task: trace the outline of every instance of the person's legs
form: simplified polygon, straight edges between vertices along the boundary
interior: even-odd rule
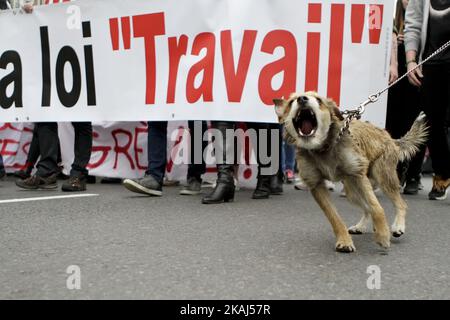
[[[148,122],[148,168],[145,175],[151,175],[162,185],[166,169],[167,159],[167,122],[165,121],[153,122]]]
[[[283,192],[282,187],[282,177],[283,173],[281,169],[281,148],[282,142],[280,125],[272,123],[247,123],[248,128],[256,131],[257,142],[256,152],[257,150],[258,173],[258,182],[255,190],[253,196],[254,199],[263,199],[268,198],[270,194],[280,194]]]
[[[56,173],[57,173],[57,157],[59,145],[58,144],[58,126],[56,122],[51,122],[47,123],[36,123],[37,129],[38,139],[40,154],[40,159],[37,165],[37,170],[36,175],[43,177],[47,177]]]
[[[16,185],[21,188],[28,189],[55,189],[57,186],[56,174],[58,171],[57,163],[58,143],[58,128],[57,123],[53,122],[47,123],[36,123],[40,153],[40,159],[37,165],[37,170],[35,175],[25,179],[20,179],[16,181]]]
[[[71,171],[69,176],[87,177],[88,173],[87,166],[89,162],[91,156],[92,146],[92,124],[89,122],[78,122],[76,123],[72,123],[75,133],[74,152],[75,156]]]
[[[190,147],[190,163],[188,167],[187,179],[192,177],[201,180],[201,176],[206,172],[206,165],[203,157],[203,153],[207,146],[208,142],[203,140],[204,133],[207,131],[207,123],[204,121],[189,121],[188,123],[190,134]]]
[[[62,190],[67,192],[76,191],[85,191],[88,174],[87,166],[91,157],[92,145],[92,124],[89,122],[73,122],[72,125],[74,128],[75,137],[74,146],[74,160],[70,174],[70,178],[62,185]],[[60,152],[59,141],[58,139],[58,153]]]
[[[167,121],[153,121],[148,123],[148,168],[143,178],[137,179],[125,179],[122,184],[130,191],[151,196],[162,196],[162,188],[167,162]]]
[[[295,160],[296,154],[295,147],[292,145],[288,143],[283,139],[283,149],[285,154],[284,167],[283,172],[285,175],[287,184],[288,183],[293,183],[295,180],[295,164],[296,158]]]
[[[201,176],[206,172],[206,164],[203,157],[203,153],[207,146],[207,141],[203,141],[204,134],[207,130],[207,123],[204,121],[188,121],[190,136],[190,162],[188,166],[187,181],[186,185],[180,190],[180,195],[196,195],[201,193],[201,188],[202,180]]]
[[[4,177],[6,174],[4,166],[3,159],[2,155],[0,153],[0,179]]]
[[[422,86],[423,94],[423,101],[424,107],[430,126],[430,135],[428,145],[432,162],[433,170],[435,175],[433,181],[433,188],[428,197],[433,200],[441,200],[446,198],[446,190],[450,182],[450,152],[447,137],[446,119],[450,103],[450,66],[436,65],[425,65],[423,69],[424,73],[424,77]]]
[[[218,131],[217,134],[221,136],[214,136],[214,144],[218,174],[216,186],[212,193],[206,196],[202,200],[202,204],[215,204],[225,202],[230,202],[234,200],[235,185],[234,182],[234,175],[235,157],[231,159],[231,154],[234,154],[234,144],[232,139],[227,139],[227,130],[235,130],[235,122],[217,121],[212,121],[212,127]]]

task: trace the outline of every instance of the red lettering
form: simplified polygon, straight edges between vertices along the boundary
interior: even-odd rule
[[[319,74],[320,50],[320,33],[316,32],[309,32],[307,35],[307,47],[306,60],[305,83],[305,91],[318,91]]]
[[[101,152],[101,155],[99,160],[93,163],[91,162],[87,165],[88,170],[89,169],[94,169],[100,167],[106,160],[111,149],[111,147],[107,146],[93,146],[92,149],[92,155],[97,152]],[[93,134],[93,139],[95,139],[99,137],[98,133],[94,131]],[[92,161],[92,157],[91,156],[91,161]]]
[[[383,20],[383,11],[384,7],[385,6],[381,5],[372,4],[371,6],[370,4],[369,25],[369,40],[370,44],[379,44],[380,40],[382,26]]]
[[[343,49],[344,27],[345,4],[331,4],[331,9],[330,43],[329,61],[328,70],[328,88],[327,95],[335,101],[339,106],[340,102],[341,85],[342,71]]]
[[[194,41],[192,49],[192,55],[198,56],[203,49],[206,49],[206,54],[201,60],[192,66],[188,74],[186,88],[186,95],[188,103],[196,103],[203,95],[203,101],[209,102],[214,100],[212,91],[213,85],[214,66],[215,48],[215,37],[213,33],[202,33],[197,35]],[[196,76],[201,73],[203,71],[203,78],[201,84],[196,89],[194,84]]]
[[[287,96],[291,93],[296,91],[297,63],[297,49],[295,37],[289,31],[283,30],[276,30],[268,33],[263,41],[261,51],[266,53],[273,54],[276,48],[281,47],[284,49],[284,57],[265,66],[261,71],[259,79],[258,88],[260,97],[263,103],[270,106],[273,106],[273,99],[277,97]],[[278,90],[272,89],[272,78],[280,72],[284,73],[283,83]]]
[[[114,151],[115,152],[115,156],[114,169],[117,169],[118,159],[118,155],[121,153],[125,155],[125,156],[128,160],[130,164],[131,169],[135,170],[135,166],[132,158],[130,154],[129,153],[129,149],[133,141],[132,133],[128,131],[121,129],[116,129],[111,132],[112,135],[115,142]],[[117,136],[121,134],[127,136],[128,140],[126,144],[123,146],[119,146],[119,142]]]
[[[358,43],[358,44],[362,42],[362,38],[364,25],[365,9],[365,5],[363,4],[352,4],[351,9],[351,27],[352,43]]]
[[[171,37],[168,39],[169,55],[169,74],[167,96],[167,103],[174,103],[175,99],[176,84],[177,80],[179,65],[181,57],[186,54],[187,50],[188,38],[186,35],[181,35],[178,41],[176,37]]]
[[[2,142],[2,147],[0,151],[1,154],[5,156],[16,156],[18,152],[16,151],[7,151],[8,145],[20,145],[20,141],[15,140],[11,139],[3,139]]]
[[[155,104],[156,72],[156,68],[155,37],[158,35],[165,35],[165,26],[164,13],[155,13],[153,14],[149,14],[133,16],[133,34],[135,38],[143,37],[145,42],[146,72],[146,104]]]
[[[142,153],[143,153],[144,150],[143,149],[139,147],[139,138],[140,134],[146,134],[148,133],[148,129],[147,127],[143,128],[136,127],[135,129],[134,142],[134,148],[136,165],[139,170],[146,170],[148,166],[142,165],[141,166],[139,154]]]
[[[257,34],[257,31],[247,30],[244,33],[238,64],[236,70],[235,68],[231,35],[231,30],[221,31],[221,46],[223,67],[228,97],[229,102],[240,102],[241,100],[244,87],[256,38]]]

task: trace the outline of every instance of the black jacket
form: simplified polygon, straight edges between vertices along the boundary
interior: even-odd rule
[[[8,7],[6,1],[8,0],[0,0],[0,10],[4,10],[9,8]]]

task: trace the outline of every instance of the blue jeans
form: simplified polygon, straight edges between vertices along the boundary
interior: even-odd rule
[[[290,170],[295,171],[295,163],[296,159],[295,158],[296,154],[294,146],[289,144],[283,139],[282,144],[282,151],[281,158],[282,168],[283,174],[286,170]]]
[[[167,121],[153,121],[148,123],[148,168],[145,175],[151,175],[160,183],[162,183],[164,178],[166,168],[167,160]],[[188,168],[187,178],[195,177],[195,178],[200,179],[201,175],[206,172],[206,165],[203,158],[203,152],[202,155],[202,164],[196,164],[193,160],[193,151],[196,145],[200,141],[195,141],[193,133],[194,131],[194,121],[188,121],[189,129],[191,133],[191,161]],[[203,140],[203,135],[207,128],[206,122],[202,121],[202,142],[202,151],[207,147],[207,142]]]

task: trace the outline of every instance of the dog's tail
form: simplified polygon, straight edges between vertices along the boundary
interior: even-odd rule
[[[396,144],[399,146],[400,150],[399,161],[407,161],[411,159],[418,151],[420,146],[426,143],[428,135],[428,127],[426,123],[426,118],[425,113],[421,112],[413,124],[410,130],[400,139],[396,140]]]

